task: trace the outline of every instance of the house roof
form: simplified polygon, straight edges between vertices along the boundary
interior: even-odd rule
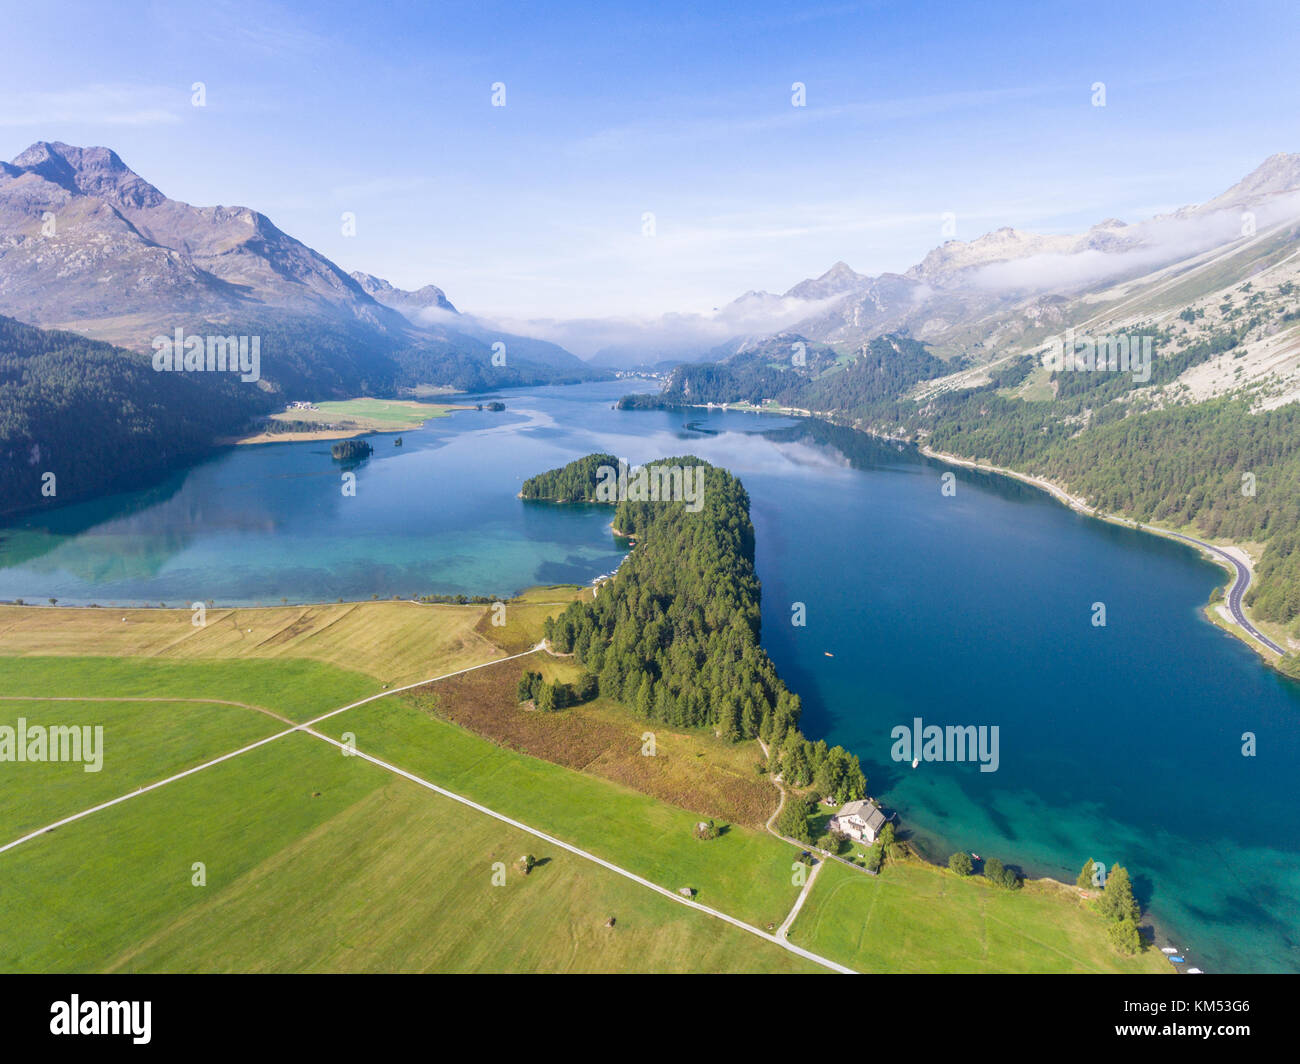
[[[838,816],[842,817],[855,816],[864,821],[872,830],[877,830],[886,822],[886,818],[879,808],[867,800],[857,800],[847,804],[839,811]]]

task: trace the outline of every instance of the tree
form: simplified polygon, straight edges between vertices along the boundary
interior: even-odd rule
[[[553,712],[556,708],[555,688],[552,684],[538,683],[535,695],[536,708],[543,712]]]
[[[883,856],[888,859],[893,859],[897,854],[900,844],[896,841],[894,825],[888,821],[881,829],[877,837],[877,841],[880,845]]]
[[[997,857],[992,857],[984,860],[983,874],[985,878],[995,883],[1000,883],[1005,870],[1003,863]]]
[[[536,689],[541,679],[541,673],[533,671],[524,671],[517,685],[517,701],[522,702],[532,700],[535,696]]]
[[[787,798],[778,819],[777,828],[781,834],[805,843],[812,843],[812,836],[809,819],[813,811],[811,804],[805,797],[792,796]]]
[[[847,834],[837,831],[831,831],[821,836],[817,841],[816,846],[834,855],[840,854],[848,838]]]
[[[1110,924],[1107,929],[1108,938],[1119,952],[1126,955],[1133,955],[1142,950],[1143,944],[1137,923],[1134,919],[1123,919]]]
[[[969,854],[964,851],[959,851],[952,854],[948,861],[948,866],[951,871],[960,876],[969,876],[973,870],[973,863]]]
[[[1105,886],[1097,903],[1098,910],[1109,919],[1119,922],[1131,919],[1135,924],[1140,914],[1140,908],[1133,894],[1129,874],[1123,866],[1115,865],[1108,874]]]
[[[1094,867],[1095,863],[1093,859],[1089,858],[1084,864],[1076,880],[1076,885],[1081,888],[1091,890],[1094,886],[1093,880],[1094,874]]]
[[[578,703],[584,703],[590,701],[596,697],[599,691],[599,682],[596,674],[585,669],[578,679],[575,689],[575,697]]]

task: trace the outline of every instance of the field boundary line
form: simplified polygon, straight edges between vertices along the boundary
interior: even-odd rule
[[[307,731],[313,725],[337,715],[376,700],[492,665],[536,653],[542,646],[538,644],[528,651],[476,665],[404,686],[383,691],[326,713],[203,763],[63,818],[27,834],[0,847],[0,854],[60,827],[149,792],[251,751],[294,732]],[[9,696],[18,701],[28,696]],[[87,700],[68,696],[73,701]],[[127,699],[131,701],[147,701],[147,699]]]
[[[683,896],[579,847],[566,842],[447,789],[304,725],[306,732],[342,750],[349,756],[359,757],[423,787],[596,864],[645,887],[677,903],[691,908],[732,925],[815,963],[842,974],[858,974],[853,970],[762,930],[739,919]]]

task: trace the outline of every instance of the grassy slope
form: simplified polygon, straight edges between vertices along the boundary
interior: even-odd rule
[[[1030,882],[1022,891],[1012,892],[991,886],[978,877],[960,879],[946,871],[922,863],[890,864],[882,875],[874,878],[831,862],[824,868],[790,933],[791,941],[863,972],[1167,972],[1169,965],[1152,949],[1135,958],[1122,958],[1110,947],[1105,936],[1103,920],[1055,884]]]

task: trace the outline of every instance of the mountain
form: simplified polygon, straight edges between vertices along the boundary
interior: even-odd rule
[[[414,314],[433,308],[456,314],[457,310],[446,297],[443,290],[433,285],[426,285],[416,291],[406,291],[396,288],[386,280],[360,271],[353,271],[350,275],[366,293],[376,300],[408,316],[408,310]]]
[[[739,334],[711,351],[713,358],[733,358],[788,332],[850,352],[883,335],[904,334],[925,342],[939,356],[959,367],[965,361],[984,364],[1008,357],[1066,327],[1083,325],[1111,307],[1104,320],[1116,326],[1154,314],[1176,313],[1193,297],[1208,300],[1258,269],[1280,269],[1288,278],[1299,267],[1278,262],[1278,246],[1291,246],[1290,234],[1300,216],[1300,154],[1278,153],[1232,187],[1205,203],[1131,224],[1111,217],[1078,234],[1034,234],[1005,226],[970,241],[948,240],[902,274],[860,275],[841,261],[820,277],[797,283],[782,296],[750,292],[731,303],[731,308],[788,305],[790,300],[807,302],[807,312],[784,323],[778,332]],[[1167,297],[1171,290],[1185,302],[1175,307]]]
[[[24,321],[75,328],[134,349],[147,350],[150,338],[174,324],[178,311],[217,322],[268,311],[320,316],[400,334],[407,323],[368,295],[336,265],[276,227],[265,215],[245,207],[197,207],[170,199],[124,164],[114,151],[101,147],[83,148],[39,141],[15,158],[0,177],[0,308]]]
[[[865,278],[841,268],[795,289],[823,296],[796,325],[762,338],[737,338],[720,349],[718,361],[677,366],[659,396],[625,396],[620,405],[633,407],[763,401],[812,412],[837,424],[925,444],[934,450],[1048,479],[1100,511],[1249,547],[1258,567],[1245,601],[1286,653],[1277,667],[1300,676],[1300,336],[1300,155],[1275,155],[1225,193],[1199,205],[1130,225],[1111,218],[1076,235],[1038,235],[1002,228],[970,242],[948,241],[904,274]],[[1058,353],[1067,336],[1088,346],[1104,364],[1063,369],[1043,356]],[[1143,357],[1107,367],[1106,352],[1119,359],[1120,344]]]
[[[39,326],[69,330],[137,352],[150,351],[154,337],[181,329],[192,334],[215,333],[261,337],[263,374],[258,388],[297,398],[383,393],[426,384],[478,389],[553,382],[591,374],[573,360],[562,368],[529,359],[523,338],[504,365],[494,364],[491,343],[437,321],[415,322],[403,312],[415,302],[456,312],[438,288],[403,294],[366,275],[366,286],[325,257],[276,227],[265,215],[246,207],[196,207],[170,198],[135,172],[111,149],[40,141],[0,168],[0,312]]]
[[[433,285],[426,285],[415,291],[398,289],[387,280],[355,270],[351,276],[365,292],[381,303],[399,312],[413,325],[423,328],[441,328],[445,325],[452,325],[456,333],[490,346],[497,343],[505,344],[506,359],[522,359],[529,363],[577,375],[577,379],[592,379],[606,375],[559,345],[549,342],[506,332],[474,316],[459,312],[446,297],[443,290]]]

